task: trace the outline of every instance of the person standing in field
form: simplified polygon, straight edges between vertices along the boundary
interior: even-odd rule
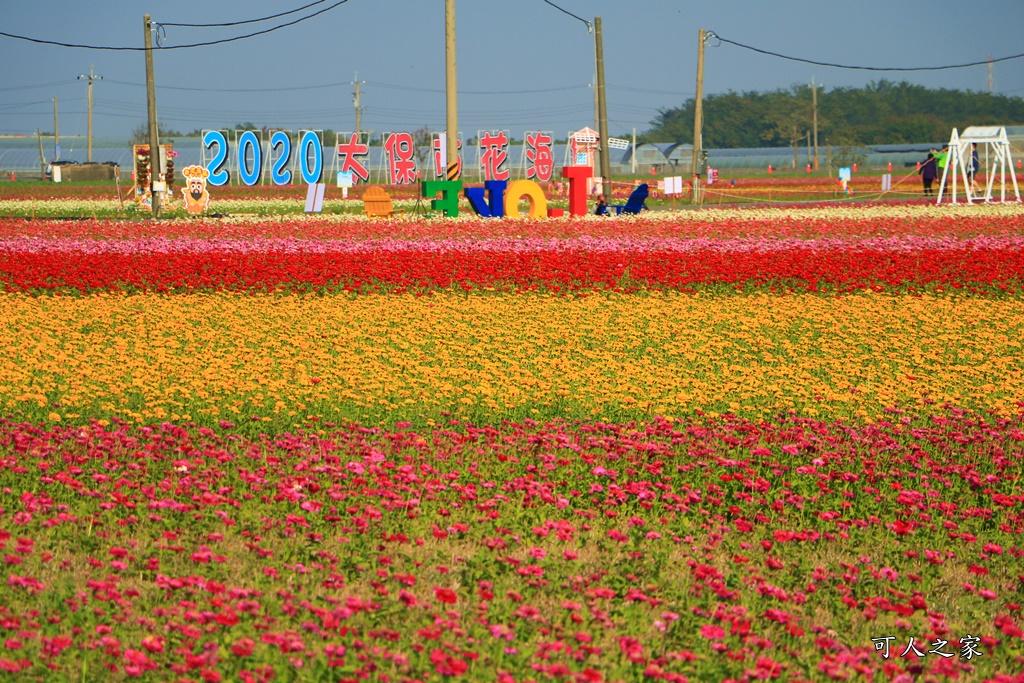
[[[944,172],[949,162],[949,155],[950,153],[948,145],[943,145],[942,149],[936,153],[933,149],[936,168],[936,177]]]
[[[937,176],[937,169],[936,158],[934,154],[929,152],[926,159],[920,165],[919,173],[922,178],[924,196],[930,196],[933,194],[932,185]]]
[[[973,194],[977,194],[978,188],[975,176],[980,167],[979,157],[976,143],[972,143],[971,161],[966,173],[971,186],[971,191]]]

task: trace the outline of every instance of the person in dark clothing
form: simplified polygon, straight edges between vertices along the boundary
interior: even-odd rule
[[[972,152],[970,165],[967,170],[967,176],[970,183],[972,193],[977,194],[978,190],[978,186],[976,180],[976,175],[980,167],[978,151],[976,142],[971,144]]]
[[[930,196],[933,194],[932,189],[932,185],[937,176],[937,166],[934,154],[929,152],[926,159],[922,162],[919,170],[923,183],[923,191],[925,196]]]
[[[599,194],[597,198],[597,202],[595,210],[595,215],[609,215],[607,202],[604,194]]]

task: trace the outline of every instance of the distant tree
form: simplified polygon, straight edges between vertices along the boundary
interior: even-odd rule
[[[416,159],[418,168],[423,168],[431,152],[432,148],[433,134],[429,127],[424,126],[412,133]]]
[[[863,145],[933,142],[947,139],[953,127],[963,128],[970,125],[1024,125],[1024,98],[978,92],[928,88],[908,83],[882,80],[859,88],[837,88],[818,91],[818,137],[841,137],[852,148]],[[734,148],[791,145],[811,127],[811,90],[802,84],[791,88],[767,92],[726,93],[710,95],[704,98],[703,147]],[[649,129],[638,136],[638,142],[693,142],[695,100],[691,99],[674,108],[661,109]]]
[[[771,107],[767,110],[765,123],[769,126],[760,133],[763,139],[778,146],[782,143],[793,148],[793,169],[798,166],[799,143],[805,140],[813,124],[813,106],[810,92],[804,93],[800,91],[807,89],[794,87],[791,93],[778,92],[776,97],[771,99]]]
[[[829,141],[834,150],[832,156],[832,165],[839,167],[848,167],[857,164],[864,164],[867,159],[867,150],[863,148],[852,134],[847,131],[842,130],[831,133]]]
[[[149,144],[149,127],[148,122],[143,122],[132,130],[132,144]],[[161,139],[172,137],[183,137],[180,132],[169,128],[165,128],[158,123],[158,137]]]

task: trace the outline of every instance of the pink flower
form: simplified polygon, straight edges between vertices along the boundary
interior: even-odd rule
[[[152,653],[162,653],[165,649],[165,639],[160,636],[147,636],[142,639],[141,644],[144,649]]]
[[[703,624],[700,630],[701,636],[706,639],[721,639],[725,637],[725,629],[715,624]]]

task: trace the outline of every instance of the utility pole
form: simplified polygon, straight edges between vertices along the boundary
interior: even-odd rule
[[[992,61],[992,57],[990,54],[988,57],[987,73],[987,77],[988,93],[991,95],[994,91],[993,66]]]
[[[40,158],[41,170],[40,180],[45,180],[45,174],[46,164],[44,155],[43,150],[43,146],[41,132],[37,127],[37,135],[39,154]]]
[[[814,149],[813,160],[813,168],[816,172],[819,168],[818,135],[817,104],[817,87],[812,77],[812,97],[813,119],[813,145]]]
[[[354,81],[355,89],[354,98],[355,120],[357,140],[361,137],[361,121],[362,107],[360,101],[360,86],[361,82],[358,79],[358,73],[355,72]]]
[[[700,191],[700,177],[698,164],[701,157],[702,147],[702,127],[703,123],[702,110],[703,76],[706,33],[705,29],[699,29],[699,36],[695,104],[694,136],[692,164],[693,181],[692,186],[692,199],[695,204],[699,201]]]
[[[79,75],[77,80],[87,80],[88,87],[87,90],[88,105],[87,136],[87,162],[92,163],[92,141],[93,137],[92,133],[93,129],[92,123],[93,119],[93,84],[94,80],[102,80],[102,76],[99,76],[94,73],[94,66],[91,64],[89,76]]]
[[[636,175],[636,130],[633,126],[632,133],[631,163],[631,175]]]
[[[447,180],[458,180],[461,174],[458,153],[457,77],[456,49],[455,0],[445,0],[446,70],[446,149],[447,168],[445,176]]]
[[[58,103],[57,97],[53,97],[54,113],[54,137],[55,149],[54,147],[55,160],[59,159],[60,154],[59,135]]]
[[[148,121],[150,148],[150,190],[153,214],[154,218],[160,218],[160,193],[156,190],[164,184],[157,185],[160,169],[159,138],[158,134],[152,48],[152,28],[149,14],[144,14],[144,34]]]
[[[610,160],[608,140],[609,136],[608,129],[603,46],[602,21],[599,15],[595,20],[595,35],[597,70],[597,83],[599,122],[599,135],[601,191],[605,193],[611,193],[611,183]]]
[[[595,40],[595,72],[593,82],[594,108],[594,124],[593,128],[600,136],[600,113],[597,72],[596,69],[597,55],[596,38]],[[594,159],[595,165],[599,170],[600,158],[599,146],[594,152],[595,156]]]
[[[794,123],[792,127],[791,141],[793,148],[793,162],[792,167],[794,171],[797,169],[798,163],[799,142],[801,141],[801,138],[797,137],[797,127]]]

